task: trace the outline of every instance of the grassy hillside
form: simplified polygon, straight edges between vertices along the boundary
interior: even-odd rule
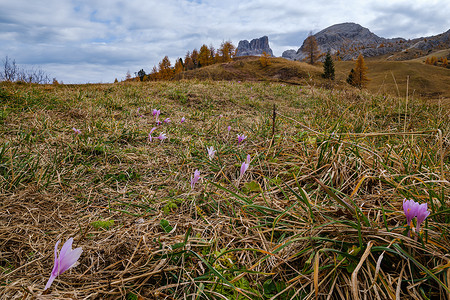
[[[407,88],[407,76],[409,76],[409,97],[416,96],[435,99],[444,98],[450,99],[450,69],[443,68],[424,64],[420,61],[395,61],[369,60],[365,60],[368,68],[368,76],[371,80],[367,87],[371,92],[378,93],[383,93],[405,97]],[[351,70],[354,66],[354,62],[348,61],[335,62],[337,80],[345,80]]]
[[[444,98],[450,99],[450,70],[424,64],[420,61],[387,61],[383,59],[373,59],[366,59],[370,81],[367,88],[372,92],[405,97],[407,86],[406,82],[409,75],[409,97],[416,96],[435,99]],[[281,58],[271,58],[272,65],[262,68],[258,57],[240,57],[231,62],[223,64],[217,64],[177,74],[176,80],[185,79],[251,81],[282,82],[294,84],[328,86],[329,82],[321,77],[323,70],[321,65],[314,66],[301,62],[292,61]],[[335,62],[336,74],[336,81],[333,83],[335,87],[348,88],[346,81],[350,69],[354,67],[354,62],[347,61]]]
[[[301,62],[290,61],[282,58],[270,58],[270,66],[262,67],[258,57],[245,57],[237,57],[232,62],[217,64],[181,73],[175,79],[198,79],[247,81],[266,81],[281,82],[285,81],[298,83],[307,81],[311,78],[319,78],[322,71],[321,67],[311,65]]]
[[[449,296],[450,210],[450,115],[438,105],[412,98],[406,106],[403,98],[371,94],[367,91],[323,89],[312,83],[297,85],[270,82],[206,81],[194,80],[94,85],[52,85],[0,84],[0,299],[296,299],[390,299],[444,299]],[[83,248],[79,264],[56,278],[49,290],[42,291],[53,269],[55,243],[74,237],[74,246]],[[409,228],[403,208],[404,198],[428,205],[429,216],[419,227],[415,217]],[[160,109],[162,123],[158,126],[152,109]],[[193,182],[195,170],[200,172],[200,180]],[[207,154],[210,146],[216,151],[212,157]],[[237,135],[247,137],[239,144]]]

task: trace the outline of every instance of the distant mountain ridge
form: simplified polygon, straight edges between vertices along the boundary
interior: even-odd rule
[[[316,39],[320,52],[325,53],[328,51],[340,59],[345,60],[350,60],[355,58],[361,53],[365,57],[370,57],[388,54],[392,54],[396,52],[405,51],[409,49],[415,49],[419,50],[415,55],[424,55],[431,50],[443,48],[450,48],[450,30],[444,33],[434,36],[423,38],[418,38],[411,40],[407,40],[403,38],[396,38],[388,39],[380,37],[373,33],[367,28],[355,23],[342,23],[328,27],[313,35]],[[292,49],[283,52],[282,57],[294,60],[303,60],[306,56],[303,45],[296,51]]]

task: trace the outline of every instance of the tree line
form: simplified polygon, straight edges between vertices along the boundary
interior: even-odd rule
[[[196,69],[218,63],[230,62],[235,55],[236,48],[231,41],[224,41],[217,50],[212,45],[208,46],[204,44],[200,47],[200,50],[195,49],[187,52],[184,58],[177,58],[174,65],[171,64],[170,60],[167,55],[160,61],[158,65],[153,67],[150,73],[148,74],[142,69],[135,73],[136,78],[139,78],[140,81],[146,81],[169,80],[181,72]],[[126,80],[132,80],[131,74],[127,73]]]
[[[206,44],[201,45],[199,52],[197,49],[187,52],[184,58],[177,58],[173,67],[167,55],[159,62],[158,66],[154,66],[149,74],[142,69],[135,73],[135,78],[139,78],[140,81],[146,81],[169,80],[181,72],[196,69],[218,63],[230,62],[235,55],[236,48],[230,41],[226,41],[221,44],[220,48],[216,50],[212,45],[208,47]],[[323,66],[323,72],[322,76],[326,79],[335,80],[335,72],[333,59],[329,50],[326,54],[320,52],[318,46],[316,39],[310,32],[303,46],[303,50],[306,54],[304,61],[314,66],[325,54]],[[350,85],[360,88],[364,88],[369,80],[367,76],[367,69],[362,54],[360,54],[348,76],[347,81]],[[269,57],[265,52],[260,58],[261,67],[267,67],[270,63]],[[131,74],[127,73],[126,80],[133,80]]]

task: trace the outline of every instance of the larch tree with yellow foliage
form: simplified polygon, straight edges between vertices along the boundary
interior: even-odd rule
[[[320,55],[320,51],[319,51],[317,42],[316,38],[312,35],[312,32],[310,32],[309,35],[305,41],[303,47],[303,51],[306,52],[306,60],[309,64],[313,65],[318,59]]]
[[[171,63],[168,57],[169,56],[165,56],[161,62],[159,64],[159,69],[160,79],[164,80],[168,80],[172,78],[173,76],[173,70],[171,67]]]
[[[355,67],[349,75],[349,79],[351,75],[351,80],[348,79],[347,82],[356,87],[360,88],[360,89],[366,86],[366,85],[370,80],[367,76],[367,72],[368,68],[365,64],[364,59],[362,54],[360,54],[357,59],[355,63]]]
[[[200,51],[198,57],[199,66],[202,67],[207,66],[210,64],[211,60],[211,52],[209,48],[204,44],[203,44],[200,49]]]
[[[222,62],[226,62],[231,61],[235,54],[235,51],[236,47],[229,41],[227,41],[222,43],[220,49],[219,47],[218,51],[221,55],[221,58]]]

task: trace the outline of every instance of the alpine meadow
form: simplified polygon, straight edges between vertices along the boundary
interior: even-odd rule
[[[225,42],[217,49],[203,45],[200,59],[190,51],[172,67],[167,55],[148,75],[143,69],[116,83],[72,84],[5,78],[0,83],[0,299],[8,299],[356,299],[450,299],[450,70],[447,64],[450,46],[441,35],[421,40],[382,39],[366,44],[331,44],[323,38],[333,30],[362,27],[350,22],[307,37],[306,51],[292,51],[275,58],[269,51],[267,37],[238,43]]]

